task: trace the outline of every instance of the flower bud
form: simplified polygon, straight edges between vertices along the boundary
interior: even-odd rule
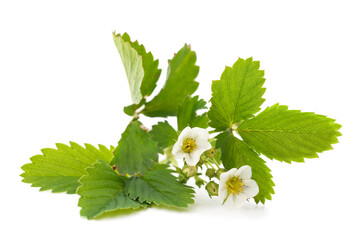
[[[189,178],[186,178],[183,174],[179,174],[178,177],[178,181],[181,183],[187,183],[188,179]]]
[[[217,173],[215,174],[218,179],[220,179],[220,175],[225,172],[225,169],[219,169],[215,172]]]
[[[196,175],[197,173],[197,168],[198,167],[194,166],[185,165],[182,169],[182,174],[188,178],[189,178]]]
[[[213,178],[215,175],[215,170],[211,168],[210,168],[206,170],[206,176],[210,178],[209,179]]]
[[[214,148],[212,148],[210,149],[205,152],[206,157],[209,158],[213,158],[214,157],[216,153],[216,149]]]
[[[205,181],[199,177],[197,176],[195,176],[195,183],[199,188],[206,183],[205,182]]]
[[[218,184],[212,181],[210,181],[205,187],[205,188],[207,191],[210,197],[213,196],[218,196],[218,192],[219,186]]]

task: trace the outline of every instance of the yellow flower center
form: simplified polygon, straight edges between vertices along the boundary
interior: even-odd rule
[[[182,150],[186,153],[191,153],[196,147],[195,141],[196,141],[195,139],[191,138],[186,138],[183,142]]]
[[[243,191],[243,187],[244,185],[242,181],[242,180],[235,176],[235,177],[230,178],[226,183],[226,185],[229,195],[230,193],[234,194],[237,194]]]

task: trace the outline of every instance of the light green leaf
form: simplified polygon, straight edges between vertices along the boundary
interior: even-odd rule
[[[158,161],[158,155],[159,149],[156,144],[151,138],[149,134],[143,129],[141,123],[138,121],[132,121],[127,127],[122,135],[121,139],[118,144],[114,151],[114,157],[111,164],[116,164],[118,172],[121,174],[128,174],[132,175],[135,173],[145,173],[149,169],[153,167],[154,163]]]
[[[172,171],[168,169],[164,166],[156,165],[154,169],[147,172],[144,176],[140,177],[132,177],[127,183],[125,189],[129,197],[133,199],[143,203],[145,202],[149,204],[153,203],[156,204],[162,204],[170,206],[181,207],[186,207],[190,204],[194,203],[193,196],[194,198],[194,190],[190,187],[179,182],[176,177],[172,175]]]
[[[113,148],[109,149],[100,144],[98,149],[89,144],[85,144],[85,148],[71,141],[69,146],[60,143],[56,143],[57,149],[46,148],[41,150],[43,155],[36,155],[30,158],[32,162],[22,166],[23,174],[20,175],[23,177],[23,182],[32,184],[31,187],[40,187],[40,191],[48,190],[52,190],[52,192],[66,192],[70,194],[74,194],[78,186],[80,185],[78,181],[81,176],[85,174],[85,169],[93,164],[96,160],[101,159],[109,163],[112,158],[112,152]]]
[[[197,115],[197,111],[202,109],[206,109],[206,103],[205,101],[201,99],[199,101],[198,96],[193,97],[187,96],[182,102],[178,109],[177,116],[178,130],[182,131],[185,127],[189,126],[192,128],[194,127],[207,128],[209,120],[207,116],[207,113],[203,113],[202,115]]]
[[[131,208],[134,209],[147,206],[131,199],[124,194],[125,181],[128,179],[119,175],[105,162],[101,160],[99,160],[92,166],[86,169],[87,175],[82,176],[80,179],[81,186],[77,189],[77,193],[81,196],[77,205],[82,208],[80,212],[81,215],[91,219],[96,217],[103,213],[119,209],[127,209]]]
[[[228,170],[232,168],[240,168],[241,166],[248,165],[252,168],[252,179],[256,181],[259,187],[259,192],[254,198],[256,203],[262,202],[264,204],[266,199],[271,200],[271,195],[274,194],[273,186],[275,186],[272,180],[272,176],[270,172],[270,169],[266,166],[265,161],[244,142],[233,136],[232,132],[225,132],[218,135],[216,144],[218,148],[220,148],[222,153],[221,158],[224,167]]]
[[[260,110],[260,106],[265,101],[262,97],[265,91],[262,87],[265,81],[264,77],[264,71],[259,70],[260,65],[260,61],[253,61],[251,57],[245,60],[239,58],[232,67],[226,67],[221,76],[221,80],[213,81],[212,86],[212,95],[211,102],[212,104],[208,116],[211,121],[210,126],[220,131],[223,131],[229,128],[232,128],[235,123],[239,123],[243,120],[247,119]]]
[[[129,84],[131,94],[132,102],[137,105],[142,99],[142,95],[140,89],[144,75],[144,72],[142,64],[142,58],[134,48],[132,48],[129,42],[125,42],[120,35],[116,35],[113,32],[113,38],[118,51],[123,63]]]
[[[303,162],[305,158],[314,158],[318,157],[317,153],[332,149],[331,145],[338,142],[337,137],[341,135],[338,131],[342,125],[336,124],[334,119],[330,119],[325,116],[307,112],[302,112],[298,110],[288,110],[287,106],[277,104],[263,111],[254,118],[245,121],[239,126],[238,131],[241,137],[254,149],[258,152],[263,154],[270,158],[290,163],[292,161]]]
[[[176,142],[178,137],[177,134],[176,130],[166,121],[162,122],[158,122],[158,124],[152,126],[152,130],[148,133],[151,135],[153,142],[154,140],[157,144],[162,150],[172,145]]]
[[[140,89],[141,93],[144,98],[151,95],[156,86],[156,84],[159,78],[161,73],[161,69],[158,69],[159,60],[154,60],[154,58],[151,52],[147,53],[143,45],[138,43],[138,41],[136,41],[132,42],[129,35],[125,32],[121,37],[123,40],[131,45],[131,47],[137,51],[138,55],[142,57],[142,64],[144,72],[144,75]]]
[[[169,65],[167,75],[167,79],[165,85],[157,96],[150,101],[146,103],[143,113],[147,116],[153,117],[157,117],[176,116],[179,105],[184,98],[189,95],[193,94],[196,90],[199,84],[194,80],[197,76],[199,71],[199,67],[195,65],[196,59],[196,53],[190,50],[190,46],[186,45],[173,57],[173,59],[169,61]]]

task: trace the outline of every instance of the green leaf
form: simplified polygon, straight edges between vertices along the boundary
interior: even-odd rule
[[[173,171],[168,169],[164,166],[156,165],[154,169],[147,172],[144,176],[140,177],[132,177],[127,183],[125,189],[129,197],[133,199],[143,203],[145,202],[149,204],[153,203],[156,204],[163,204],[169,206],[182,207],[186,207],[190,204],[194,203],[193,196],[194,198],[194,190],[190,187],[179,182],[176,177],[171,174]]]
[[[262,87],[265,81],[264,77],[264,71],[259,70],[260,65],[260,61],[253,61],[251,57],[245,60],[239,58],[232,67],[226,67],[221,76],[221,80],[213,81],[212,86],[212,95],[211,102],[212,104],[208,116],[210,120],[210,126],[220,131],[223,131],[229,128],[232,128],[235,123],[239,123],[243,120],[247,119],[260,110],[260,106],[265,101],[262,97],[265,91]]]
[[[277,104],[263,111],[254,118],[245,121],[239,126],[238,131],[241,137],[254,149],[258,152],[263,154],[270,158],[290,163],[292,161],[303,162],[305,158],[314,158],[318,157],[317,153],[332,149],[331,145],[338,142],[337,137],[341,135],[338,131],[342,125],[336,124],[334,119],[330,119],[325,116],[307,112],[302,112],[298,110],[288,110],[287,106]]]
[[[177,116],[178,130],[182,131],[185,127],[189,126],[192,128],[194,127],[207,128],[209,120],[207,116],[207,113],[203,113],[202,115],[197,115],[197,111],[201,109],[206,109],[206,103],[205,101],[201,99],[199,101],[198,96],[193,97],[187,96],[183,101],[179,107],[178,109]]]
[[[118,51],[123,63],[129,84],[131,94],[132,102],[137,105],[142,99],[142,95],[140,90],[142,82],[144,76],[144,72],[142,64],[142,58],[135,49],[131,47],[130,43],[126,42],[122,39],[120,35],[116,35],[113,32],[113,38]]]
[[[149,132],[153,141],[155,141],[157,144],[162,150],[172,145],[176,142],[178,137],[177,134],[176,130],[166,121],[162,122],[158,122],[158,124],[152,126],[152,130]]]
[[[233,136],[232,132],[225,132],[218,135],[216,144],[219,149],[220,147],[222,154],[221,159],[224,166],[227,170],[234,168],[239,168],[244,165],[249,165],[252,169],[252,179],[256,181],[259,187],[259,192],[254,198],[256,203],[262,202],[264,204],[266,199],[271,200],[271,195],[274,194],[273,186],[275,186],[272,180],[272,176],[270,172],[270,169],[266,166],[265,161],[244,142]]]
[[[161,73],[161,69],[158,69],[159,61],[160,60],[154,60],[154,58],[151,52],[147,53],[143,45],[138,43],[138,41],[136,41],[132,42],[129,35],[125,32],[121,37],[123,40],[131,45],[131,47],[137,51],[138,55],[142,57],[142,64],[144,72],[144,75],[140,89],[141,93],[144,98],[151,95],[156,86],[156,84],[159,78]]]
[[[52,192],[66,192],[70,194],[74,194],[78,186],[80,185],[78,181],[81,176],[85,174],[85,168],[90,166],[100,158],[109,163],[112,158],[112,152],[113,148],[109,149],[100,144],[98,149],[89,144],[85,144],[85,148],[71,141],[69,146],[60,143],[56,143],[57,149],[46,148],[41,150],[43,155],[36,155],[30,158],[32,162],[22,166],[23,174],[20,175],[23,177],[23,182],[32,184],[31,187],[40,187],[40,191],[48,190],[52,190]]]
[[[190,50],[190,46],[185,45],[169,62],[169,64],[166,83],[158,95],[153,98],[150,102],[146,103],[143,113],[144,115],[152,117],[157,117],[176,116],[177,114],[178,107],[182,100],[187,96],[193,94],[196,90],[199,84],[194,80],[197,76],[199,71],[199,67],[195,65],[196,59],[196,53]]]
[[[158,155],[159,149],[156,144],[151,138],[149,134],[143,129],[141,123],[138,121],[132,121],[127,127],[122,135],[121,139],[118,144],[114,151],[114,157],[111,164],[116,164],[119,174],[128,174],[132,175],[135,173],[145,173],[149,169],[153,167],[154,163],[158,161]]]
[[[125,182],[128,178],[118,175],[105,161],[99,160],[92,166],[86,169],[87,175],[82,176],[80,179],[81,186],[77,189],[77,193],[81,196],[77,205],[82,208],[80,212],[81,215],[91,219],[96,217],[103,213],[119,209],[127,209],[131,208],[134,209],[147,206],[146,204],[142,204],[129,198],[124,192]]]

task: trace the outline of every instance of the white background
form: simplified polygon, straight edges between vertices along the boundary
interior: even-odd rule
[[[364,43],[363,30],[364,16],[361,1],[189,1],[67,1],[0,1],[0,129],[1,239],[130,239],[196,239],[363,239],[363,188],[363,89]],[[340,143],[333,146],[335,150],[322,153],[319,159],[309,159],[304,163],[289,164],[267,160],[274,177],[276,195],[265,206],[250,204],[239,210],[225,209],[216,199],[210,200],[204,191],[198,191],[195,204],[187,210],[179,211],[157,208],[134,212],[122,211],[91,221],[79,216],[78,195],[55,194],[40,191],[21,182],[21,166],[29,161],[29,157],[40,153],[41,148],[54,147],[57,142],[66,143],[70,140],[80,143],[115,145],[130,119],[122,111],[122,107],[131,103],[126,76],[111,35],[113,30],[129,33],[133,40],[137,39],[160,60],[160,66],[163,70],[158,91],[165,80],[167,60],[187,42],[197,53],[200,72],[198,79],[200,86],[196,93],[209,101],[211,81],[219,78],[225,66],[231,66],[239,57],[260,60],[266,76],[266,101],[263,108],[278,102],[294,109],[319,113],[334,118],[342,125]],[[146,126],[150,126],[158,120],[142,118]]]

